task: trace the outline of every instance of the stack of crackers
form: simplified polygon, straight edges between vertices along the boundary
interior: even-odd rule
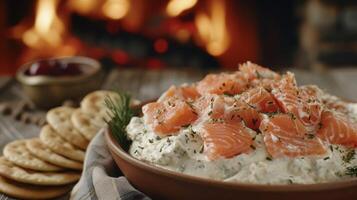
[[[79,108],[64,107],[64,106],[51,109],[46,115],[47,125],[43,125],[38,138],[16,140],[6,145],[3,150],[3,156],[0,157],[0,192],[4,193],[11,196],[23,199],[45,199],[54,198],[65,194],[70,191],[73,185],[80,177],[86,150],[89,143],[99,130],[106,125],[105,120],[109,118],[104,101],[106,97],[116,98],[118,94],[108,91],[96,91],[87,95],[82,101]]]

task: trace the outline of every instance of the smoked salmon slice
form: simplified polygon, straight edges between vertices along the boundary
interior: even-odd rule
[[[344,114],[349,114],[348,103],[337,97],[323,92],[320,88],[315,85],[305,85],[300,87],[300,89],[304,91],[306,94],[314,97],[319,99],[326,109],[332,110],[340,112]]]
[[[280,79],[280,75],[277,73],[267,68],[260,66],[249,61],[245,63],[244,63],[239,66],[239,70],[244,74],[249,81],[256,79],[261,79],[263,78],[276,80]]]
[[[314,85],[298,86],[294,74],[289,72],[281,75],[271,70],[249,62],[239,65],[239,71],[231,73],[210,74],[197,83],[178,86],[172,86],[155,102],[143,106],[143,117],[145,124],[161,137],[180,133],[180,129],[189,125],[202,136],[204,144],[204,151],[209,159],[230,158],[236,155],[249,152],[255,144],[251,137],[261,131],[264,142],[262,144],[273,158],[286,157],[317,156],[326,154],[326,144],[336,144],[351,147],[357,147],[357,123],[350,117],[351,113],[347,103],[333,96],[324,93],[321,89]]]
[[[197,84],[197,90],[201,95],[212,94],[226,94],[233,95],[238,94],[242,92],[247,89],[248,85],[248,82],[240,72],[235,72],[237,73],[230,74],[226,73],[214,74],[210,74],[208,75],[202,80]]]
[[[250,86],[253,87],[261,86],[270,91],[271,89],[272,84],[281,78],[281,76],[277,73],[269,69],[250,62],[249,61],[239,66],[239,70],[243,73],[245,78],[248,79]]]
[[[248,152],[252,149],[253,141],[252,137],[250,134],[251,130],[247,128],[241,123],[212,122],[210,122],[203,125],[202,137],[204,142],[204,151],[207,156],[210,160],[215,160],[221,158],[229,158],[239,154]]]
[[[186,100],[188,101],[192,101],[198,98],[200,95],[197,90],[195,86],[191,85],[185,85],[177,87],[175,86],[171,86],[167,91],[162,94],[158,101],[161,102],[166,100],[167,99],[174,97],[178,99]]]
[[[185,101],[174,98],[170,98],[162,102],[155,102],[147,104],[143,107],[144,120],[146,124],[150,125],[154,132],[160,135],[170,135],[176,132],[183,126],[188,125],[197,119],[197,114],[189,103]]]
[[[348,103],[339,98],[338,97],[326,94],[325,93],[322,97],[322,102],[327,109],[328,107],[328,109],[340,112],[344,114],[348,114],[350,112],[348,108]]]
[[[258,130],[259,128],[260,123],[261,119],[259,114],[257,110],[253,108],[243,101],[241,100],[235,100],[231,107],[227,109],[226,114],[225,113],[227,119],[235,121],[240,120],[244,122],[245,126],[246,126],[254,130]]]
[[[313,155],[322,155],[326,153],[325,147],[318,137],[312,134],[309,134],[305,126],[301,122],[301,121],[295,118],[294,115],[288,114],[277,114],[270,117],[265,116],[260,125],[260,130],[263,134],[264,143],[269,154],[274,158],[287,156],[290,157],[304,156]]]
[[[244,101],[257,110],[257,111],[267,113],[273,112],[277,112],[279,109],[278,105],[273,97],[265,88],[261,87],[257,87],[248,90],[242,93],[241,98]]]
[[[321,98],[324,94],[322,90],[318,87],[315,85],[306,85],[298,87],[306,94],[310,96],[316,97],[320,97]]]
[[[223,115],[225,111],[225,104],[224,98],[219,95],[213,94],[208,94],[201,97],[193,104],[196,111],[201,117],[205,118],[209,117],[210,118],[218,118],[223,117]]]
[[[319,129],[317,132],[317,136],[325,141],[326,141],[332,144],[338,144],[353,147],[357,147],[357,124],[348,119],[344,114],[332,111],[327,110],[322,112],[321,120]]]
[[[234,97],[225,96],[219,95],[208,95],[198,100],[194,105],[196,109],[200,116],[208,117],[210,119],[214,121],[220,121],[225,120],[223,121],[238,122],[243,121],[246,126],[252,129],[256,130],[259,128],[260,120],[260,116],[257,110],[253,108],[245,102],[241,100]]]
[[[285,113],[291,113],[301,120],[304,125],[309,128],[309,131],[314,131],[317,125],[320,120],[322,110],[322,106],[318,98],[307,91],[303,89],[298,88],[297,85],[294,74],[288,72],[282,79],[273,86],[272,94],[277,101],[281,110]]]

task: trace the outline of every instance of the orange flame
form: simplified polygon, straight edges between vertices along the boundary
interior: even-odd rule
[[[88,14],[96,10],[100,2],[96,0],[72,0],[68,2],[69,7],[78,12],[79,13],[84,14]]]
[[[109,18],[116,20],[120,19],[126,16],[127,15],[130,8],[130,4],[129,0],[108,0],[103,4],[102,9],[103,15]]]
[[[197,0],[171,0],[167,5],[166,10],[167,14],[172,17],[178,16],[179,15],[184,11],[189,9],[195,6],[197,2]]]
[[[206,49],[211,55],[216,56],[222,55],[228,48],[230,43],[230,39],[227,28],[226,23],[226,16],[225,5],[224,1],[216,0],[212,0],[210,4],[210,15],[200,12],[196,15],[195,22],[198,32],[200,39],[204,42]]]
[[[36,11],[35,22],[34,26],[23,34],[22,39],[25,44],[32,48],[53,47],[58,47],[62,43],[63,39],[63,34],[65,30],[64,24],[59,18],[56,13],[56,7],[58,3],[58,0],[38,0]]]

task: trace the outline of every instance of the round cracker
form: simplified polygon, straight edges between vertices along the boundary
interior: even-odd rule
[[[30,153],[26,146],[26,140],[18,140],[11,142],[6,145],[3,150],[3,154],[6,159],[21,167],[34,170],[41,171],[59,171],[64,169],[62,168],[57,166],[46,162],[36,157]]]
[[[66,168],[78,170],[81,170],[83,166],[81,162],[71,160],[52,151],[47,147],[43,144],[39,138],[34,138],[26,141],[26,146],[27,148],[32,154],[45,161],[52,164]]]
[[[62,196],[70,191],[72,187],[71,185],[63,186],[38,186],[21,183],[5,178],[0,176],[0,192],[13,197],[21,199],[50,199]]]
[[[109,118],[107,108],[105,104],[105,99],[108,97],[114,100],[119,98],[119,95],[115,92],[103,90],[98,90],[100,91],[96,91],[89,94],[84,97],[81,103],[81,109],[85,112],[89,113],[93,113],[107,120],[110,120],[110,116]]]
[[[89,142],[80,132],[75,129],[71,121],[71,116],[75,109],[73,108],[67,107],[61,106],[63,107],[58,107],[50,110],[46,115],[46,119],[48,122],[53,128],[62,137],[70,143],[82,149],[86,149],[86,146],[87,148]]]
[[[72,172],[38,172],[22,168],[17,166],[9,161],[4,157],[0,157],[0,175],[4,177],[18,182],[31,184],[38,185],[45,185],[50,186],[59,185],[63,185],[75,182],[76,181],[80,178],[80,174],[77,172],[78,173]]]
[[[74,160],[84,162],[85,152],[75,147],[70,143],[69,143],[60,137],[52,127],[48,125],[45,125],[41,130],[40,137],[41,141],[51,150],[56,153],[71,159]]]
[[[95,114],[96,113],[85,112],[84,113],[82,109],[76,109],[72,114],[71,119],[74,126],[81,134],[85,136],[86,139],[91,140],[101,128],[106,126],[106,124],[102,116]]]

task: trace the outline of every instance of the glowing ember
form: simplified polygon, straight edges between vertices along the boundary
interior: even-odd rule
[[[167,51],[168,49],[168,42],[164,39],[157,39],[154,43],[154,47],[155,51],[157,51],[159,53],[163,53]]]
[[[65,31],[63,22],[59,18],[56,13],[56,7],[59,1],[55,0],[38,0],[36,11],[35,22],[34,27],[26,31],[23,35],[22,39],[25,44],[32,48],[52,47],[57,47],[62,43],[64,30]]]
[[[198,31],[199,36],[204,43],[208,52],[209,53],[214,56],[218,56],[222,54],[227,50],[229,46],[230,40],[226,24],[226,19],[225,6],[224,1],[212,0],[210,6],[210,16],[202,12],[198,13],[195,19],[195,23]]]
[[[169,16],[174,17],[179,15],[184,11],[189,9],[195,6],[197,2],[197,0],[171,0],[168,4],[166,8],[166,11]]]
[[[103,4],[102,9],[103,15],[104,15],[109,18],[117,20],[118,19],[120,19],[127,15],[128,12],[130,8],[130,2],[127,0],[108,0]]]

